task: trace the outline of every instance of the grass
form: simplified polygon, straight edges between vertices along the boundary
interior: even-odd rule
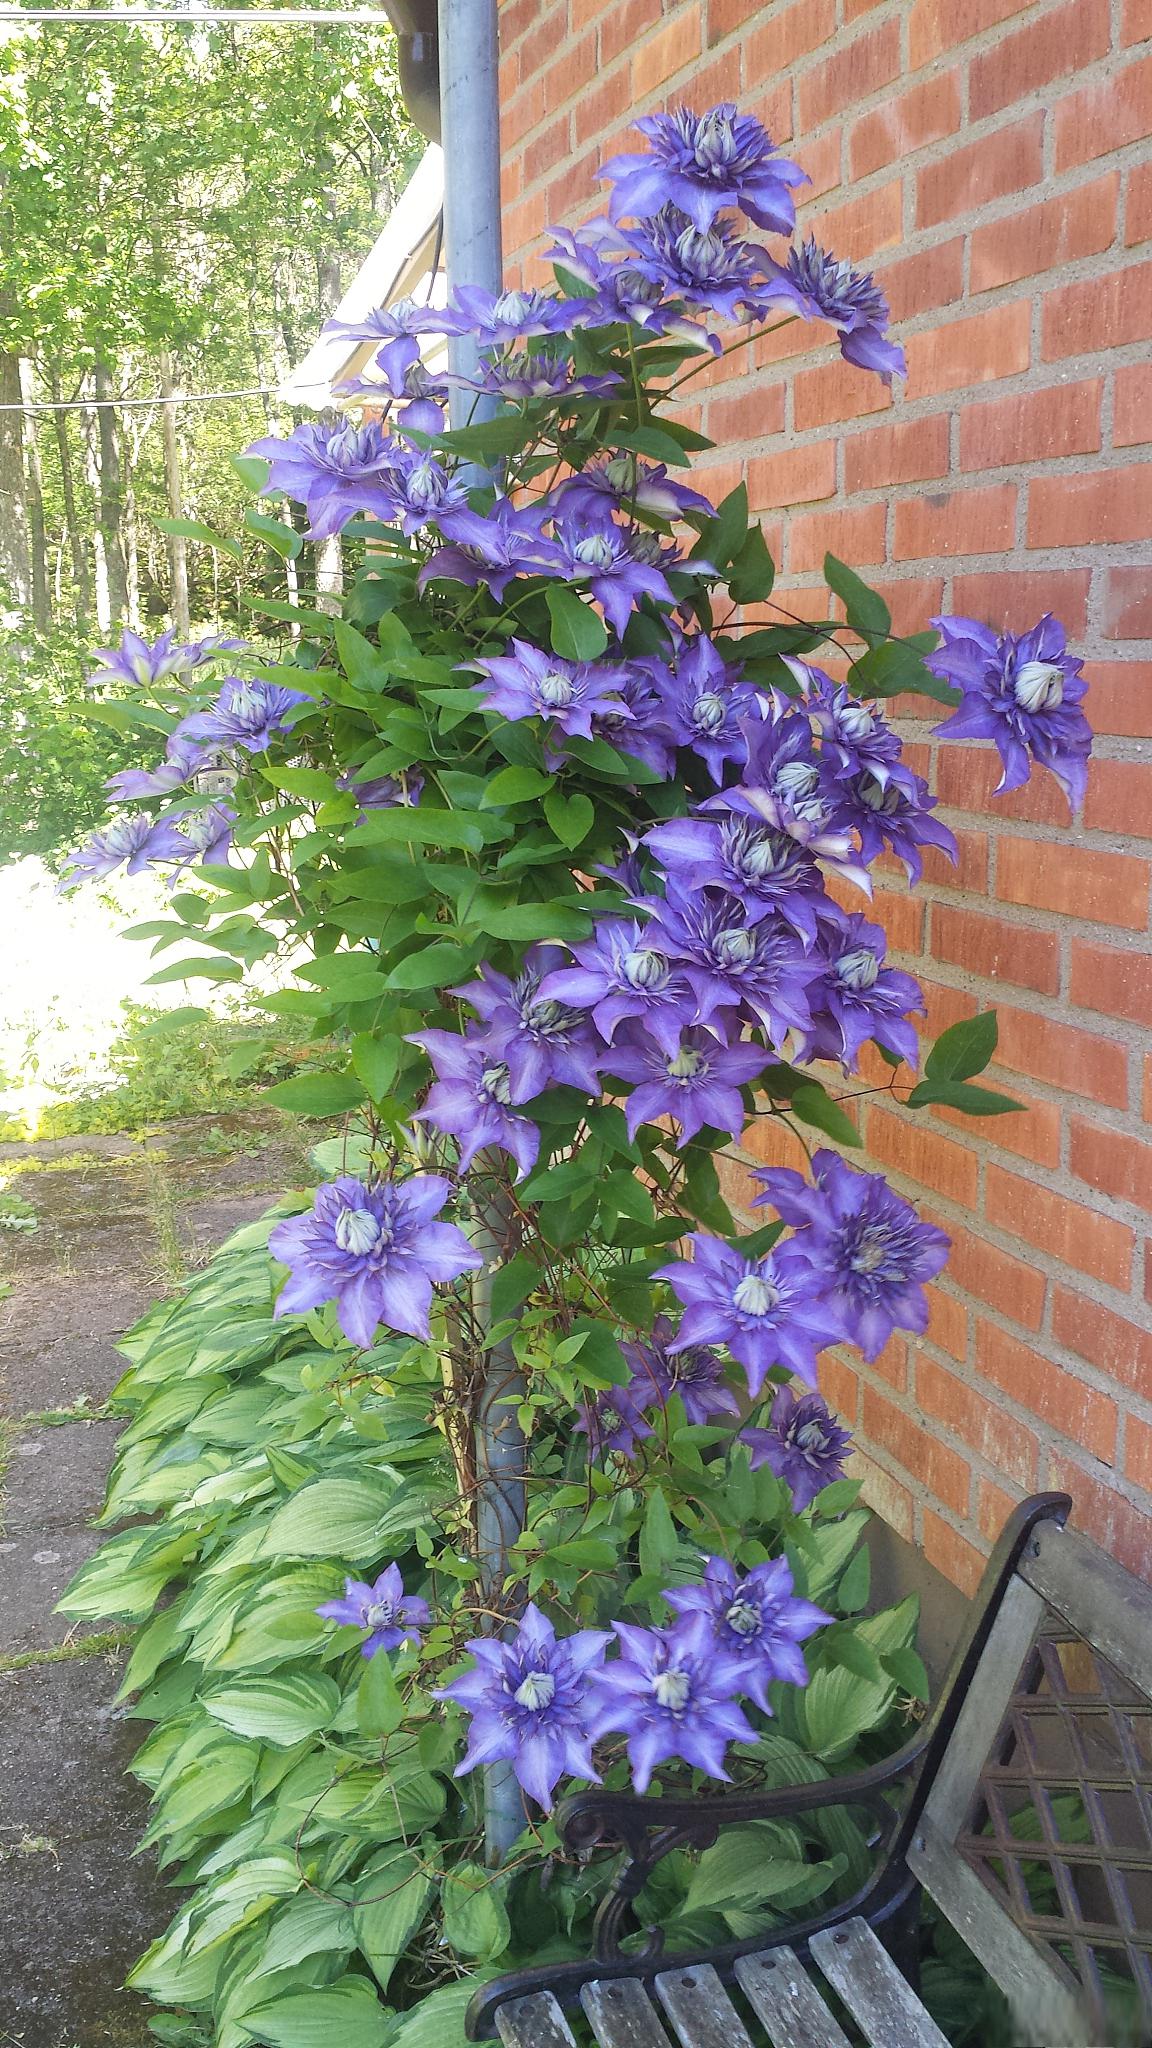
[[[119,1652],[133,1640],[132,1632],[125,1630],[107,1630],[88,1635],[69,1638],[63,1642],[46,1648],[0,1655],[0,1674],[72,1662]]]

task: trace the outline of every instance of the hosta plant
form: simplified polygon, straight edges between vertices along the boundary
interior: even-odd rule
[[[914,690],[954,707],[951,730],[998,744],[1009,788],[1038,760],[1078,796],[1088,747],[1078,667],[1051,619],[1018,641],[961,619],[898,638],[882,598],[829,556],[827,616],[807,622],[773,601],[774,565],[741,485],[715,507],[685,479],[703,437],[677,416],[699,370],[787,319],[827,320],[849,360],[889,379],[904,366],[875,283],[817,248],[750,238],[738,216],[787,237],[800,172],[753,121],[727,107],[642,122],[649,148],[607,164],[608,217],[555,237],[555,286],[390,308],[355,331],[379,349],[362,416],[259,442],[245,460],[253,486],[301,501],[315,539],[343,533],[352,577],[343,615],[254,599],[284,645],[105,650],[99,677],[165,737],[163,759],[114,778],[120,811],[72,861],[73,879],[160,860],[176,869],[171,917],[147,929],[158,949],[195,944],[160,974],[230,979],[275,958],[290,972],[264,1003],[344,1048],[344,1063],[270,1090],[281,1106],[345,1122],[321,1154],[322,1184],[229,1251],[131,1340],[125,1435],[107,1514],[162,1516],[113,1539],[77,1580],[68,1611],[148,1619],[125,1683],[157,1726],[139,1761],[158,1798],[153,1834],[193,1893],[134,1981],[183,2015],[157,2023],[173,2043],[447,2043],[477,1969],[582,1946],[599,1875],[558,1860],[553,1805],[565,1788],[801,1778],[843,1765],[923,1686],[910,1606],[860,1619],[868,1583],[845,1435],[817,1391],[820,1352],[843,1343],[874,1359],[894,1329],[921,1331],[948,1240],[851,1152],[857,1086],[984,1116],[1014,1105],[975,1080],[996,1048],[992,1015],[954,1025],[917,1068],[920,991],[868,914],[871,867],[893,855],[916,883],[924,854],[955,850],[882,702]],[[674,1938],[723,1938],[860,1879],[863,1842],[840,1818],[726,1833],[702,1858],[668,1857],[638,1910]],[[754,1122],[761,1169],[752,1228],[726,1205],[721,1155]],[[428,374],[421,338],[468,333],[483,367],[466,392]],[[302,543],[261,515],[287,555]]]

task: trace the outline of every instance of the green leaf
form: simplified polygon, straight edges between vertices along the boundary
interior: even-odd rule
[[[917,693],[951,707],[960,701],[960,692],[932,674],[925,665],[921,653],[907,640],[890,640],[874,645],[852,665],[849,674],[849,687],[858,694],[886,697],[901,693]]]
[[[473,813],[439,809],[422,804],[418,807],[403,806],[372,811],[356,829],[357,848],[367,848],[380,843],[404,842],[435,847],[479,851],[488,840],[503,836],[500,824]]]
[[[340,1706],[340,1689],[332,1678],[307,1672],[295,1672],[290,1675],[267,1674],[207,1690],[202,1697],[207,1713],[237,1734],[269,1742],[285,1749],[329,1726]]]
[[[774,586],[776,570],[761,528],[757,525],[750,528],[745,540],[732,560],[729,576],[730,595],[736,604],[745,605],[766,601]]]
[[[628,431],[615,431],[611,439],[614,446],[647,456],[658,463],[675,466],[686,466],[685,443],[678,432],[673,431],[673,423],[669,422],[657,426],[646,424]]]
[[[238,981],[244,979],[244,969],[240,963],[225,956],[197,955],[175,961],[160,969],[147,978],[147,986],[197,979],[206,979],[212,981]]]
[[[257,493],[263,490],[267,484],[270,472],[270,463],[266,458],[238,453],[230,453],[228,457],[229,464],[240,479],[251,492]]]
[[[702,1854],[690,1880],[683,1907],[685,1914],[729,1907],[753,1908],[789,1891],[804,1878],[812,1867],[802,1860],[796,1832],[770,1821],[724,1828],[719,1840]]]
[[[341,1115],[365,1100],[365,1086],[352,1076],[314,1072],[297,1075],[266,1090],[263,1099],[293,1113],[310,1117],[325,1117]]]
[[[362,1976],[348,1975],[321,1989],[292,1991],[244,2011],[241,2023],[252,2041],[267,2044],[267,2048],[354,2048],[386,2048],[395,2039],[393,2016],[384,2008],[371,1984]]]
[[[248,531],[261,540],[283,559],[295,560],[303,549],[303,536],[287,523],[250,508],[244,512],[244,524]]]
[[[845,1112],[828,1095],[821,1084],[811,1080],[794,1089],[791,1098],[791,1110],[805,1124],[820,1130],[840,1144],[859,1147],[862,1142],[859,1132]]]
[[[883,1665],[900,1690],[908,1694],[913,1698],[927,1703],[930,1696],[930,1685],[926,1669],[918,1653],[910,1647],[900,1647],[885,1654],[882,1658]]]
[[[928,1053],[924,1066],[925,1077],[933,1082],[966,1080],[986,1067],[996,1051],[998,1039],[998,1024],[995,1010],[959,1021],[941,1034]]]
[[[562,1567],[569,1567],[580,1570],[610,1571],[615,1567],[618,1555],[617,1547],[610,1539],[591,1536],[582,1536],[557,1544],[549,1544],[545,1561],[550,1565],[554,1562]]]
[[[716,569],[723,570],[733,561],[745,544],[748,532],[748,495],[746,486],[741,482],[722,501],[716,516],[702,531],[700,540],[691,551],[691,559],[699,558],[711,562]]]
[[[323,1478],[304,1488],[275,1511],[259,1543],[262,1557],[303,1556],[329,1557],[351,1564],[375,1558],[379,1553],[378,1529],[393,1493],[385,1481],[351,1477]]]
[[[999,1092],[962,1081],[925,1081],[915,1085],[906,1099],[908,1107],[917,1108],[935,1103],[950,1107],[972,1116],[998,1115],[1023,1111],[1024,1105]]]
[[[373,1033],[359,1033],[351,1042],[351,1060],[354,1071],[373,1101],[381,1101],[389,1094],[396,1077],[402,1044],[395,1036],[379,1037]]]
[[[568,585],[557,583],[548,585],[546,597],[551,623],[550,641],[553,651],[563,658],[579,662],[593,660],[603,653],[607,645],[607,630],[601,618]]]
[[[374,1857],[355,1880],[352,1920],[358,1947],[367,1960],[382,1990],[386,1990],[397,1962],[402,1958],[423,1918],[432,1890],[432,1879],[423,1866],[423,1859],[411,1849],[395,1846]]]
[[[824,560],[824,574],[827,584],[842,600],[849,625],[865,637],[887,635],[891,629],[891,613],[883,598],[867,586],[855,572],[831,553],[826,553]]]
[[[492,1276],[491,1287],[492,1316],[496,1323],[512,1315],[521,1305],[539,1281],[539,1271],[534,1261],[524,1253],[518,1253],[509,1261],[498,1268]]]
[[[436,445],[467,459],[483,462],[489,458],[518,454],[536,434],[536,427],[519,415],[501,415],[490,420],[444,432],[436,437]]]
[[[837,1590],[837,1601],[841,1611],[847,1614],[858,1613],[867,1603],[871,1581],[871,1554],[866,1544],[861,1546],[853,1556],[841,1577]]]
[[[504,1951],[511,1939],[511,1927],[501,1894],[507,1882],[505,1878],[477,1863],[461,1862],[445,1873],[442,1891],[445,1940],[460,1956],[488,1962]]]
[[[367,1664],[357,1690],[356,1713],[360,1733],[369,1739],[388,1736],[401,1724],[405,1713],[405,1704],[396,1682],[389,1655],[378,1649]]]
[[[222,535],[202,522],[184,518],[157,518],[154,523],[162,533],[200,542],[228,555],[242,565],[244,558],[243,546],[236,540]]]
[[[398,961],[388,975],[386,984],[389,989],[415,991],[441,988],[469,973],[475,956],[469,948],[446,942],[434,942]]]
[[[651,1492],[639,1539],[639,1558],[641,1573],[646,1578],[658,1578],[665,1574],[677,1556],[679,1544],[676,1528],[662,1490],[658,1485]]]
[[[535,799],[554,788],[554,777],[533,767],[513,765],[501,769],[486,785],[482,800],[482,808],[489,809]]]
[[[469,2003],[483,1977],[471,1973],[463,1981],[444,1985],[423,1997],[418,2006],[403,2017],[397,2033],[390,2039],[389,2048],[469,2048],[464,2028],[464,2017]],[[347,2042],[346,2048],[360,2048],[360,2043]]]
[[[580,846],[591,830],[595,820],[595,808],[590,798],[580,792],[568,797],[555,788],[545,797],[543,808],[549,825],[560,843],[571,850]]]

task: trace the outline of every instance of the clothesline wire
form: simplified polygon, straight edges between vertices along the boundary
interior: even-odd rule
[[[257,396],[278,395],[278,386],[258,386],[210,392],[165,395],[159,394],[149,397],[84,398],[68,401],[34,401],[26,403],[7,402],[0,404],[0,413],[9,412],[35,413],[46,412],[88,411],[103,408],[145,408],[154,406],[196,404],[223,402]],[[292,401],[285,399],[283,403],[291,405]]]
[[[120,24],[128,22],[159,24],[171,21],[194,26],[220,22],[248,25],[264,22],[339,26],[362,25],[386,29],[391,25],[382,9],[298,7],[276,8],[190,8],[166,7],[144,8],[29,8],[0,6],[0,22],[51,22]]]

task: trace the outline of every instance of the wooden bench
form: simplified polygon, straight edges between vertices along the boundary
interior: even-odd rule
[[[569,1800],[559,1815],[562,1839],[582,1859],[602,1846],[622,1850],[622,1860],[598,1912],[592,1957],[504,1975],[480,1988],[468,2009],[467,2036],[516,2048],[572,2048],[591,2037],[604,2048],[828,2048],[848,2048],[853,2023],[870,2048],[949,2048],[917,1995],[920,1895],[926,1891],[1004,1992],[1026,2048],[1145,2048],[1152,2039],[1152,1591],[1065,1524],[1072,1503],[1063,1495],[1026,1501],[1010,1520],[993,1554],[938,1702],[916,1737],[887,1761],[851,1776],[765,1791],[678,1798],[586,1793]],[[657,1930],[638,1951],[632,1905],[659,1859],[674,1848],[708,1848],[723,1826],[834,1806],[867,1814],[877,1861],[865,1885],[825,1913],[710,1952],[667,1957]]]

